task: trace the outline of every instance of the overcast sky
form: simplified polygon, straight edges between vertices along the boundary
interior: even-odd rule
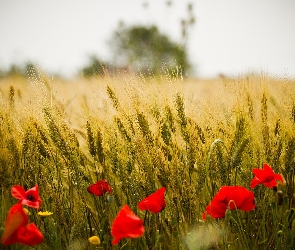
[[[6,68],[12,63],[22,63],[29,60],[39,64],[44,69],[50,72],[59,72],[69,76],[86,64],[90,55],[96,55],[105,60],[111,60],[108,42],[119,21],[129,24],[158,25],[160,30],[169,35],[174,41],[180,41],[181,37],[180,20],[187,16],[187,3],[192,2],[196,23],[189,33],[188,47],[189,57],[194,67],[196,74],[201,77],[214,77],[221,73],[226,75],[237,76],[252,72],[265,72],[271,75],[281,77],[295,77],[295,0],[172,0],[172,5],[167,9],[166,0],[6,0],[0,0],[0,68]],[[148,7],[144,7],[144,3],[148,3]]]

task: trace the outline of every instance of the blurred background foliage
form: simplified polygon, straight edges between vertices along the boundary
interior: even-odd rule
[[[35,73],[38,71],[35,66],[34,63],[30,62],[26,62],[23,64],[13,64],[9,66],[7,70],[3,69],[0,68],[0,78],[11,77],[15,77],[20,76],[27,77],[27,76],[29,72],[34,73]]]
[[[150,69],[153,74],[161,74],[168,67],[179,68],[179,74],[183,75],[187,73],[190,67],[185,47],[173,41],[166,35],[161,33],[156,26],[144,27],[146,26],[125,26],[124,24],[120,24],[118,28],[114,33],[110,44],[113,49],[115,56],[115,61],[121,64],[130,66],[135,71],[139,70],[147,74]]]
[[[187,44],[190,29],[195,23],[195,18],[193,12],[193,3],[187,5],[187,15],[179,21],[181,28],[180,41],[173,41],[171,37],[161,31],[158,26],[154,25],[130,24],[127,25],[122,22],[119,23],[117,28],[113,32],[108,42],[112,60],[107,60],[95,54],[89,56],[89,61],[77,71],[78,75],[86,78],[90,78],[96,76],[104,76],[107,74],[129,73],[131,72],[146,75],[158,75],[165,74],[184,77],[189,76],[192,67],[187,52]],[[12,76],[22,76],[26,77],[32,73],[38,68],[38,71],[43,71],[38,65],[30,61],[22,64],[12,64],[6,69],[0,68],[0,78]],[[167,9],[174,3],[171,1],[167,1]],[[57,71],[53,75],[60,78],[62,77]],[[143,7],[148,9],[148,2]]]

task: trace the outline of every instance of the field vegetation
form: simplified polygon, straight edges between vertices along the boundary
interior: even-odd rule
[[[295,181],[295,82],[287,79],[273,79],[264,74],[258,75],[253,74],[233,79],[222,78],[202,80],[177,78],[170,74],[154,77],[125,74],[67,81],[53,79],[34,73],[29,78],[17,77],[1,78],[0,83],[0,186],[1,190],[0,219],[1,235],[4,230],[4,222],[10,207],[18,202],[11,194],[11,188],[16,185],[22,185],[26,191],[38,184],[42,204],[39,210],[52,212],[49,217],[41,217],[36,209],[28,207],[30,221],[34,222],[44,236],[44,242],[34,249],[252,249],[295,249]],[[202,218],[205,209],[221,187],[241,185],[255,194],[255,208],[247,212],[238,209],[226,210],[224,218]],[[112,223],[123,205],[127,205],[143,222],[145,231],[140,238],[124,238],[116,245],[112,244],[113,237],[111,233]],[[252,169],[262,169],[265,163],[272,167],[274,172],[283,176],[283,183],[279,181],[274,189],[261,185],[251,188],[250,183],[254,176]],[[166,187],[165,197],[166,207],[158,213],[140,210],[137,203],[162,187]],[[87,187],[104,178],[112,188],[112,192],[108,192],[101,196],[95,196],[87,191]],[[0,245],[4,249],[33,249],[19,244],[8,246]],[[87,240],[92,236],[98,236],[101,244],[93,245]]]

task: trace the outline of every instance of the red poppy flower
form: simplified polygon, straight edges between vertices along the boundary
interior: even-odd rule
[[[140,202],[138,204],[139,209],[144,210],[148,210],[153,213],[158,213],[164,209],[165,209],[166,205],[165,200],[165,193],[166,189],[167,188],[163,187],[159,189],[154,193],[145,198]]]
[[[25,227],[21,227],[19,228],[17,238],[18,236],[18,243],[25,245],[34,246],[41,244],[44,240],[44,238],[42,234],[34,223],[30,223]]]
[[[267,187],[272,188],[277,186],[277,182],[275,182],[279,180],[283,183],[283,180],[282,175],[274,173],[274,172],[271,167],[267,164],[264,164],[263,169],[253,169],[252,171],[255,175],[250,184],[251,189],[252,188],[255,188],[257,185],[262,184]]]
[[[208,206],[207,205],[206,210],[203,214],[202,217],[205,221],[208,214],[213,218],[225,218],[225,213],[228,208],[231,210],[237,209],[249,212],[255,208],[254,194],[252,192],[241,186],[223,186],[215,196]]]
[[[32,188],[27,191],[21,186],[19,185],[15,185],[17,186],[13,186],[11,190],[11,193],[14,198],[19,199],[19,204],[27,205],[27,206],[39,209],[40,206],[42,202],[38,191],[38,185]]]
[[[4,232],[1,239],[2,244],[7,245],[13,244],[17,242],[17,232],[18,228],[23,227],[28,223],[28,218],[25,213],[23,209],[21,204],[16,204],[10,208],[9,212],[4,224],[5,228]]]
[[[1,243],[5,245],[9,245],[13,244],[18,243],[25,245],[34,246],[42,243],[44,239],[43,235],[35,225],[34,223],[27,224],[28,222],[28,218],[23,209],[21,204],[16,204],[10,208],[9,212],[4,224],[5,228],[1,239]]]
[[[87,189],[88,192],[97,196],[102,196],[107,192],[108,192],[112,193],[112,189],[109,185],[105,180],[99,180],[97,183],[90,185]]]
[[[118,244],[121,239],[124,238],[136,238],[141,237],[144,232],[144,228],[142,220],[133,213],[128,206],[129,205],[124,205],[120,211],[119,212],[116,218],[115,218],[111,228],[111,233],[114,238],[112,242],[113,245]]]

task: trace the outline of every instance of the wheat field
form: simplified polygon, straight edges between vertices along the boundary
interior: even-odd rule
[[[11,186],[20,185],[28,189],[38,184],[42,201],[41,210],[53,212],[50,217],[40,217],[34,209],[30,209],[29,219],[36,224],[44,236],[44,242],[35,249],[295,249],[294,197],[295,143],[295,80],[272,78],[264,74],[251,74],[234,78],[200,79],[183,79],[169,76],[151,77],[124,74],[86,79],[63,80],[51,78],[41,74],[32,74],[27,78],[13,77],[0,79],[0,176],[1,198],[0,212],[1,232],[4,232],[4,223],[8,210],[16,201],[10,194]],[[222,219],[202,220],[202,214],[221,186],[241,185],[254,193],[256,208],[252,211],[232,210]],[[142,237],[122,239],[118,245],[112,245],[111,227],[117,213],[124,204],[128,204],[134,213],[143,220],[145,230]],[[275,172],[283,175],[284,183],[278,182],[276,190],[261,186],[251,189],[250,184],[253,177],[252,169],[261,168],[267,162]],[[142,211],[137,207],[138,202],[162,186],[166,187],[166,209],[156,214]],[[87,187],[101,179],[106,179],[114,191],[99,198],[87,192]],[[87,239],[96,234],[100,240],[100,245],[91,245]],[[0,246],[4,249],[32,249],[18,244],[10,246]]]

